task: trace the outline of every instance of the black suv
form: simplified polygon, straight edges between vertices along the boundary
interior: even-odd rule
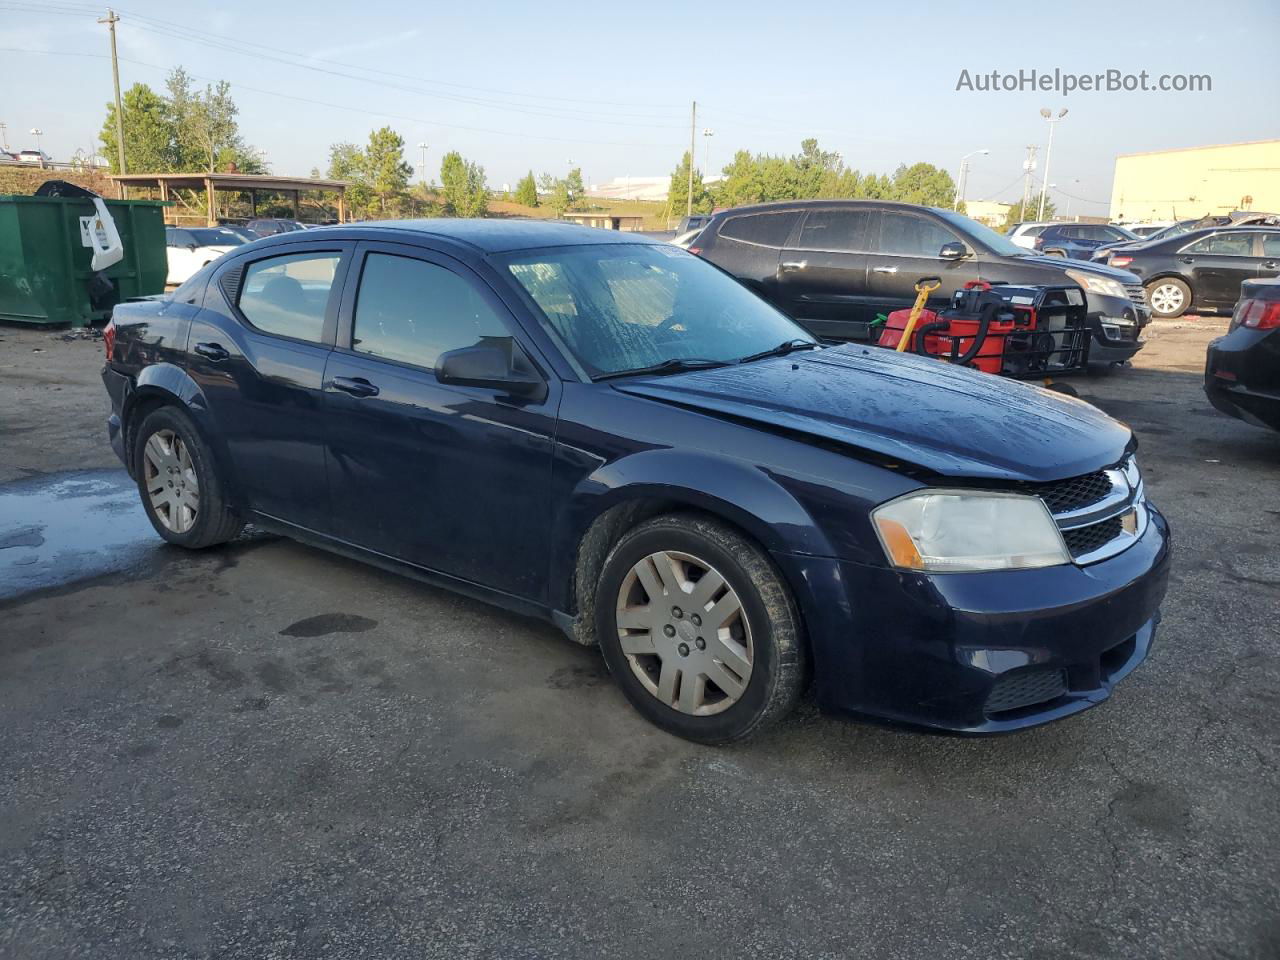
[[[1097,249],[1105,245],[1140,241],[1140,237],[1132,232],[1110,224],[1064,223],[1049,225],[1034,238],[1034,249],[1044,255],[1089,260]]]
[[[721,266],[821,337],[845,340],[870,340],[876,316],[911,306],[915,298],[914,284],[923,277],[938,276],[943,283],[930,300],[930,308],[944,307],[954,292],[973,280],[1022,284],[1079,284],[1086,292],[1091,332],[1090,362],[1097,365],[1129,360],[1141,347],[1139,333],[1150,317],[1141,283],[1130,273],[1098,265],[1036,255],[971,219],[949,210],[886,201],[814,200],[739,207],[716,214],[690,250]]]

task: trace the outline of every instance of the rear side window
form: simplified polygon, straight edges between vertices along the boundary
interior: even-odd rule
[[[944,245],[957,239],[950,231],[930,220],[912,215],[889,212],[885,212],[882,219],[879,253],[936,258]]]
[[[730,218],[720,228],[718,235],[729,239],[761,245],[781,248],[785,244],[800,213],[792,211],[744,215]]]
[[[1040,235],[1047,229],[1047,225],[1033,225],[1022,228],[1019,232],[1019,235],[1024,236],[1035,237]]]
[[[874,213],[869,210],[815,210],[808,213],[797,244],[798,248],[847,252],[867,250],[866,238]]]
[[[510,338],[509,330],[471,282],[446,268],[429,262],[388,254],[372,253],[367,257],[356,302],[352,347],[356,351],[432,369],[441,353],[473,345],[490,338]]]
[[[1275,233],[1266,233],[1262,235],[1262,241],[1263,255],[1270,258],[1280,257],[1280,232]]]
[[[241,285],[238,308],[254,327],[267,333],[318,343],[322,342],[326,310],[335,274],[342,255],[335,252],[316,252],[277,257],[249,264]]]
[[[1192,253],[1233,256],[1252,256],[1253,235],[1249,234],[1233,234],[1227,233],[1215,235],[1201,239],[1190,246],[1186,252]]]

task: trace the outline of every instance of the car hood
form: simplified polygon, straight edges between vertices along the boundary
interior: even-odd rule
[[[1087,473],[1119,461],[1131,440],[1131,430],[1085,402],[1011,380],[876,347],[846,345],[733,366],[613,383],[619,391],[822,442],[833,442],[943,476],[1027,482],[1053,481]]]
[[[1110,267],[1095,261],[1068,259],[1045,256],[1030,256],[1017,258],[1017,262],[1053,267],[1060,271],[1067,269],[1074,269],[1115,280],[1121,283],[1133,284],[1141,282],[1137,276],[1127,271]]]

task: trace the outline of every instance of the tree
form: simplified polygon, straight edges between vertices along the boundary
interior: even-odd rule
[[[480,217],[487,211],[488,193],[484,169],[473,162],[467,162],[458,151],[451,151],[442,159],[441,180],[446,215],[461,217]]]
[[[528,207],[537,207],[539,203],[537,185],[532,170],[525,177],[517,182],[514,201]]]
[[[127,166],[134,171],[170,171],[172,154],[171,137],[172,128],[166,101],[146,84],[136,83],[125,92],[122,98],[124,135]],[[119,173],[115,103],[108,103],[107,114],[100,136],[104,152],[113,173]]]
[[[413,169],[404,159],[403,152],[405,144],[403,138],[388,126],[370,132],[368,145],[363,154],[363,168],[365,182],[378,201],[379,211],[385,215],[390,204],[394,207],[396,201],[402,198],[407,189]]]
[[[688,207],[691,154],[686,150],[680,163],[672,173],[668,193],[668,205],[673,215],[682,216]],[[710,192],[704,184],[701,173],[695,170],[693,174],[692,211],[700,214],[710,213],[714,207],[714,202]]]
[[[1039,202],[1039,197],[1036,193],[1028,199],[1025,211],[1021,200],[1012,205],[1008,212],[1003,227],[1007,229],[1020,222],[1033,221],[1041,219],[1050,220],[1054,219],[1056,215],[1056,210],[1051,200],[1046,197],[1043,213],[1043,218],[1040,217]]]
[[[900,165],[894,173],[892,184],[892,198],[902,202],[939,207],[951,207],[955,201],[956,186],[950,174],[928,163],[919,162],[910,166]]]
[[[581,203],[585,197],[586,190],[582,174],[580,168],[573,168],[568,174],[565,180],[566,187],[572,204],[576,205]]]
[[[348,185],[345,194],[345,204],[350,217],[357,220],[369,218],[375,195],[368,183],[364,151],[354,143],[342,142],[330,146],[330,160],[327,173],[330,179],[347,181]]]

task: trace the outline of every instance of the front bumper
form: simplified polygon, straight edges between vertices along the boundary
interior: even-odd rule
[[[974,734],[1007,732],[1046,723],[1087,709],[1107,699],[1116,684],[1146,658],[1154,639],[1170,567],[1169,526],[1153,506],[1147,532],[1125,552],[1086,567],[1066,565],[1035,570],[926,576],[825,558],[777,557],[799,597],[813,654],[818,701],[825,709],[938,730]]]
[[[1115,363],[1129,360],[1145,345],[1140,333],[1150,319],[1149,309],[1128,299],[1089,293],[1087,297],[1089,310],[1088,321],[1091,333],[1089,360],[1091,364]]]

